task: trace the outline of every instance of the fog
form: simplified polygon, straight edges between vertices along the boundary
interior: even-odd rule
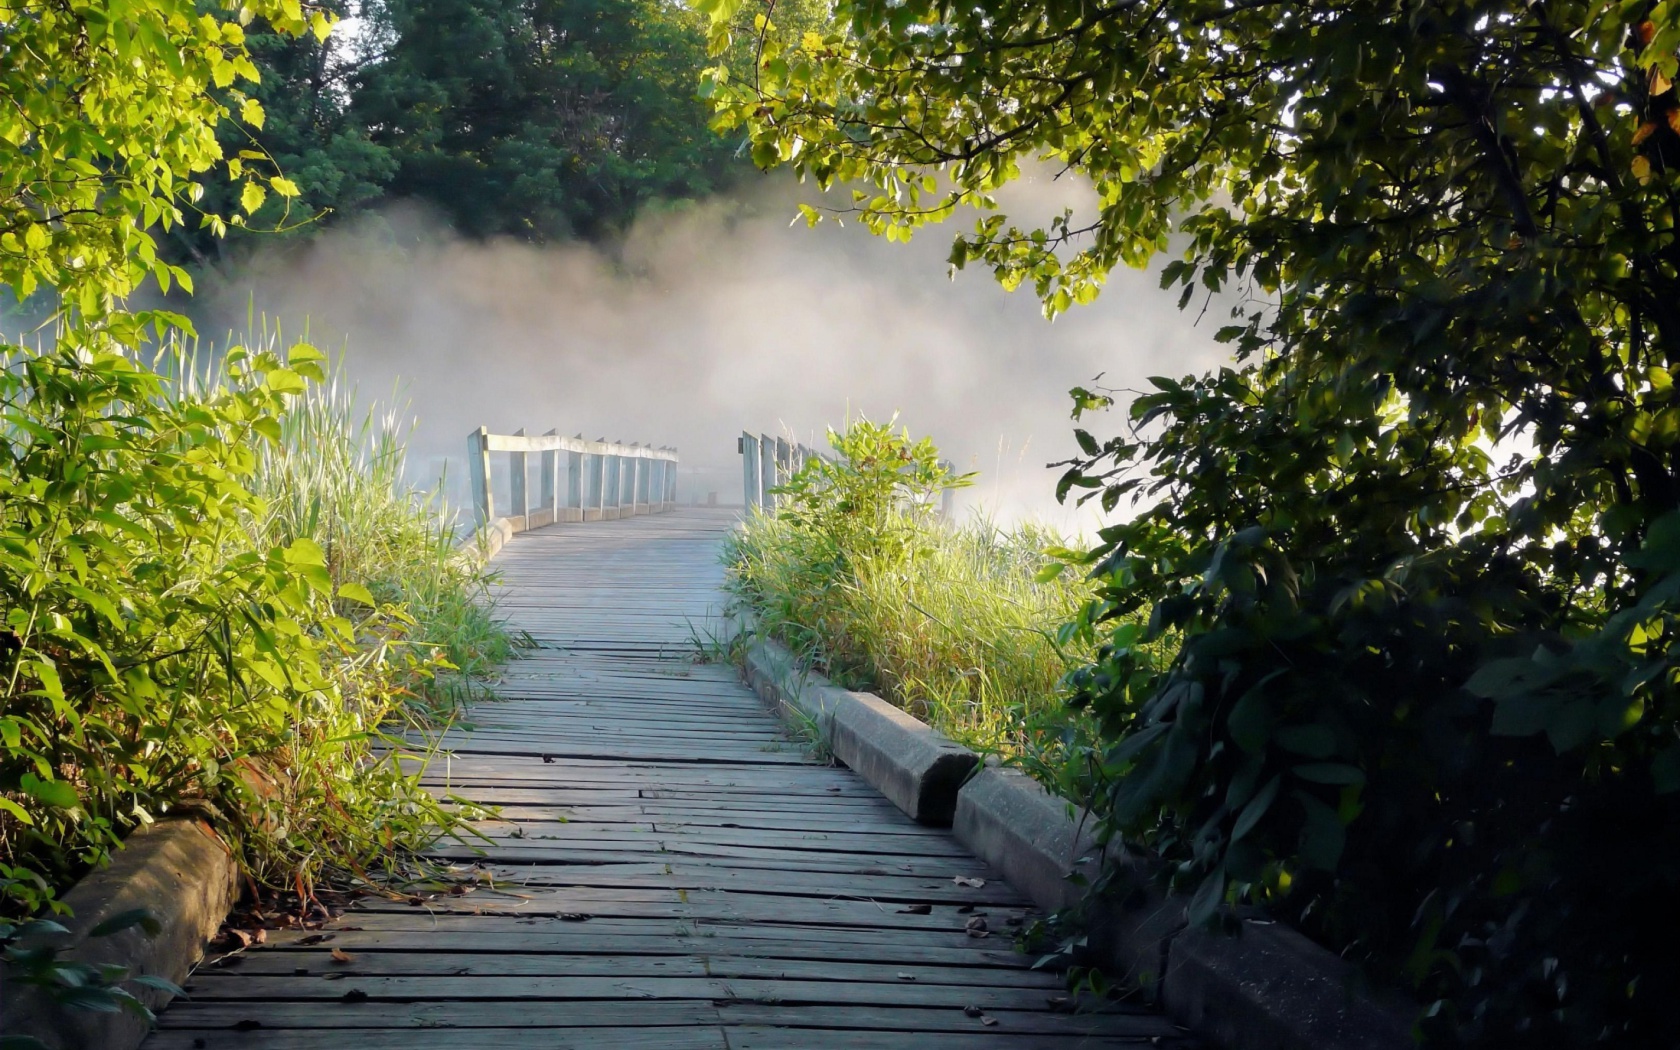
[[[741,485],[735,438],[743,429],[789,435],[813,444],[850,416],[897,417],[914,433],[931,435],[956,466],[982,474],[958,503],[1009,520],[1034,516],[1067,528],[1093,524],[1055,505],[1049,462],[1073,453],[1067,389],[1102,374],[1105,387],[1138,388],[1150,374],[1182,375],[1216,366],[1226,355],[1210,341],[1224,310],[1181,314],[1150,273],[1116,272],[1098,301],[1048,323],[1030,291],[1005,293],[984,268],[946,277],[950,228],[930,227],[905,246],[872,236],[855,224],[791,225],[796,188],[768,177],[733,198],[646,217],[614,250],[461,240],[412,209],[399,209],[301,241],[271,243],[201,286],[193,311],[206,338],[243,329],[253,309],[343,360],[363,400],[405,401],[418,423],[411,442],[414,481],[430,484],[447,463],[454,497],[461,500],[465,438],[472,429],[548,431],[678,447],[682,498],[740,502]],[[1013,190],[1012,205],[1029,212],[1085,203],[1079,189],[1041,177]],[[1120,426],[1117,417],[1094,422],[1098,432]]]

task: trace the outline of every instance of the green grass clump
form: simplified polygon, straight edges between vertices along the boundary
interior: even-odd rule
[[[843,686],[871,690],[972,748],[1017,756],[1047,768],[1058,763],[1048,755],[1087,737],[1081,716],[1064,706],[1059,682],[1068,668],[1091,657],[1089,645],[1063,630],[1092,594],[1079,574],[1053,572],[1046,550],[1061,545],[1059,537],[1036,524],[1003,528],[983,519],[956,526],[933,513],[940,490],[968,483],[941,465],[932,444],[863,420],[830,437],[838,457],[813,461],[781,490],[783,503],[775,514],[755,513],[732,539],[725,554],[735,603],[752,613],[760,631],[788,645]]]
[[[470,676],[508,655],[511,642],[485,606],[485,568],[461,553],[445,507],[411,491],[403,477],[403,430],[389,413],[359,412],[346,388],[325,376],[322,354],[303,343],[282,351],[277,332],[212,356],[174,350],[152,368],[99,336],[70,331],[51,348],[0,345],[0,588],[0,920],[51,910],[64,887],[109,856],[131,830],[191,803],[209,802],[250,881],[304,894],[323,876],[370,878],[392,870],[461,820],[417,782],[435,730],[471,695]]]
[[[729,549],[732,593],[757,616],[759,627],[806,657],[840,685],[871,690],[950,736],[978,750],[1019,753],[1047,730],[1075,718],[1063,705],[1059,683],[1071,659],[1089,654],[1059,647],[1054,634],[1089,597],[1088,586],[1068,573],[1043,583],[1037,578],[1049,561],[1043,551],[1058,540],[1044,528],[1028,524],[1007,529],[981,519],[958,526],[935,520],[900,524],[914,539],[903,551],[849,559],[843,576],[829,576],[832,556],[823,539],[788,518],[758,514],[735,535]]]
[[[408,426],[396,410],[379,406],[358,409],[355,393],[339,372],[299,397],[281,420],[280,440],[261,449],[250,488],[265,502],[265,513],[253,521],[254,542],[260,546],[284,545],[305,536],[322,546],[334,585],[352,581],[365,586],[377,601],[403,613],[403,643],[443,661],[414,682],[410,712],[446,717],[477,696],[482,676],[512,655],[513,640],[494,615],[485,590],[489,577],[483,567],[461,551],[462,534],[441,495],[442,485],[430,490],[415,490],[405,475]]]

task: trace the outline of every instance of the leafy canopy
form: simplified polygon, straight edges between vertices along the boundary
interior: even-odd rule
[[[952,264],[985,263],[1007,287],[1030,282],[1051,316],[1096,294],[1110,268],[1177,254],[1161,271],[1184,305],[1223,291],[1239,304],[1220,333],[1240,363],[1210,376],[1157,380],[1114,438],[1085,433],[1059,491],[1135,507],[1082,558],[1104,590],[1077,625],[1107,645],[1070,683],[1106,729],[1088,788],[1112,830],[1156,847],[1207,920],[1231,902],[1259,901],[1433,1005],[1424,1026],[1438,1038],[1509,1045],[1673,1045],[1680,1036],[1663,992],[1680,974],[1659,932],[1675,925],[1680,831],[1680,425],[1673,375],[1680,366],[1680,100],[1674,87],[1680,16],[1673,2],[1131,0],[1090,4],[1040,0],[853,0],[837,5],[834,29],[783,48],[772,33],[751,75],[710,74],[719,126],[744,130],[760,165],[787,164],[826,187],[851,187],[865,223],[895,238],[970,203],[985,213],[953,246]],[[1097,214],[1025,229],[996,212],[992,195],[1031,159],[1073,170],[1096,190]],[[1177,637],[1177,659],[1157,670],[1134,646]],[[722,48],[736,4],[705,0]],[[1109,391],[1078,389],[1079,414],[1110,405]]]
[[[259,79],[245,47],[245,24],[260,16],[284,32],[327,34],[332,23],[320,12],[306,13],[297,0],[252,0],[248,3],[203,7],[189,0],[127,0],[115,5],[82,0],[0,1],[0,96],[9,103],[0,110],[0,282],[25,298],[41,287],[57,289],[69,305],[91,312],[132,291],[150,274],[166,289],[188,275],[158,257],[152,227],[169,228],[186,220],[200,193],[198,182],[215,168],[239,182],[247,212],[271,191],[292,194],[296,190],[284,177],[224,155],[214,135],[217,124],[234,112],[247,124],[262,125],[261,105],[238,88]],[[220,230],[231,216],[205,213],[201,220]],[[212,96],[212,88],[229,90],[226,102]]]

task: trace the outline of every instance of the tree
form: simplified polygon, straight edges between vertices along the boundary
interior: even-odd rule
[[[1214,290],[1237,293],[1233,323],[1220,331],[1240,365],[1208,376],[1161,380],[1130,404],[1130,428],[1106,441],[1084,431],[1059,491],[1136,507],[1081,558],[1104,588],[1078,629],[1105,632],[1101,659],[1070,677],[1073,698],[1103,719],[1093,794],[1111,830],[1157,848],[1206,921],[1230,903],[1259,902],[1435,1005],[1424,1024],[1434,1038],[1500,1045],[1676,1045],[1680,1024],[1665,999],[1680,972],[1662,933],[1680,920],[1680,666],[1680,411],[1672,376],[1680,364],[1680,102],[1674,87],[1680,16],[1672,2],[1140,0],[1071,4],[1041,0],[857,0],[839,5],[833,32],[765,50],[753,76],[709,75],[720,126],[746,129],[760,165],[787,164],[826,187],[868,185],[853,204],[872,229],[899,237],[968,203],[988,212],[953,244],[951,264],[985,263],[1007,287],[1030,282],[1051,316],[1096,295],[1111,266],[1144,264],[1182,243],[1162,277],[1186,305]],[[1022,229],[996,210],[990,195],[1035,157],[1080,173],[1097,191],[1097,216]],[[1154,673],[1130,647],[1162,636],[1176,641],[1176,660]],[[703,0],[722,49],[737,3]],[[1076,389],[1076,415],[1112,404],[1109,391]]]
[[[267,0],[203,13],[188,0],[136,0],[115,10],[74,0],[22,3],[0,2],[0,95],[9,103],[0,109],[0,282],[25,298],[41,287],[56,288],[72,307],[96,313],[152,275],[165,287],[187,278],[185,271],[158,258],[152,228],[168,230],[196,211],[202,177],[218,167],[240,184],[244,202],[295,191],[285,178],[222,154],[215,138],[215,126],[233,111],[246,122],[261,122],[261,104],[235,87],[259,79],[245,46],[245,23],[260,16],[285,33],[328,32],[331,20],[320,11],[305,12],[295,0]],[[231,216],[207,212],[203,220],[221,230]],[[230,92],[225,103],[204,90],[212,85]]]
[[[382,56],[361,71],[352,111],[398,165],[388,194],[429,201],[469,235],[507,234],[539,240],[574,235],[596,237],[622,230],[641,206],[652,199],[704,196],[724,179],[729,151],[706,127],[706,111],[695,97],[695,79],[705,63],[703,26],[687,10],[656,0],[388,0],[367,10]]]
[[[245,235],[222,236],[204,224],[189,223],[173,228],[166,244],[170,258],[205,265],[254,234],[261,237],[312,232],[331,217],[352,214],[380,199],[397,168],[388,148],[371,141],[368,130],[353,119],[350,106],[355,77],[368,57],[357,39],[340,31],[321,37],[255,29],[247,35],[247,48],[261,79],[247,91],[262,106],[260,125],[229,119],[221,121],[216,134],[225,156],[256,155],[282,173],[299,191],[299,196],[270,195],[244,222]],[[207,185],[199,207],[218,213],[238,213],[239,186],[214,181]],[[319,8],[340,20],[352,12],[347,0],[328,0]]]

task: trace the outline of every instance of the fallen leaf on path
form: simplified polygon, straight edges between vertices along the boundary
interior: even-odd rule
[[[571,922],[584,922],[589,920],[593,917],[586,913],[570,912],[559,914],[560,921]]]
[[[916,976],[914,974],[903,972],[898,972],[896,975],[899,980],[908,981],[912,981],[916,980]]]
[[[997,1019],[989,1016],[983,1016],[981,1019],[982,1024],[986,1026],[995,1026],[999,1023]]]
[[[956,885],[961,886],[975,888],[980,888],[986,886],[986,880],[982,878],[977,878],[962,876],[954,876],[953,881]]]
[[[971,1018],[977,1018],[983,1016],[983,1010],[977,1006],[971,1005],[963,1009],[964,1014]]]
[[[357,956],[353,954],[338,948],[333,948],[331,951],[331,956],[334,962],[344,964],[353,962]]]
[[[928,915],[931,913],[931,904],[912,904],[898,910],[899,914]]]
[[[296,944],[300,946],[310,946],[322,943],[333,939],[335,935],[328,933],[318,933],[309,935],[299,938]]]

